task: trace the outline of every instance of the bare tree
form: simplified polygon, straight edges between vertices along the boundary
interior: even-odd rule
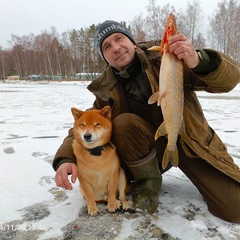
[[[156,6],[156,0],[149,0],[149,5],[148,3],[147,10],[148,14],[146,18],[146,22],[147,36],[148,39],[160,39],[162,36],[167,18],[170,12],[175,13],[175,9],[174,7],[167,4],[161,8],[160,6]]]
[[[0,56],[1,60],[0,65],[0,79],[6,79],[5,64],[5,56],[4,52],[0,47]]]
[[[187,36],[192,43],[194,47],[199,48],[204,47],[205,43],[204,36],[203,38],[204,32],[204,30],[202,26],[203,18],[202,10],[199,1],[194,0],[193,3],[188,3],[187,6],[186,10],[179,13],[178,14],[178,26],[181,32]]]
[[[59,39],[61,47],[61,49],[60,62],[63,76],[66,78],[72,79],[75,75],[73,72],[73,60],[70,42],[70,32],[64,32],[61,34],[61,38]]]
[[[44,31],[37,35],[30,34],[26,36],[21,36],[13,35],[10,42],[10,49],[4,50],[0,47],[0,78],[5,78],[9,75],[18,75],[22,78],[26,78],[32,74],[37,74],[51,77],[60,75],[69,79],[75,78],[77,72],[96,73],[101,72],[106,68],[106,63],[102,60],[95,47],[93,37],[97,25],[93,24],[90,27],[77,30],[73,30],[59,34],[54,26],[48,31]],[[182,9],[177,12],[174,7],[167,4],[161,7],[156,5],[156,0],[150,0],[146,7],[148,15],[144,18],[142,13],[134,18],[129,25],[125,22],[120,22],[132,32],[136,42],[161,39],[167,18],[170,12],[175,14],[178,27],[180,31],[188,37],[196,48],[200,48],[204,47],[208,44],[213,48],[221,51],[229,55],[240,63],[240,41],[240,22],[239,18],[240,14],[239,0],[224,0],[219,4],[217,9],[208,22],[204,22],[203,12],[200,6],[200,2],[196,0],[186,6],[186,9]],[[204,24],[209,26],[208,33],[207,44],[206,43]]]
[[[240,62],[240,58],[239,54],[240,50],[240,45],[239,41],[240,37],[240,18],[239,20],[240,13],[240,9],[239,2],[235,0],[225,0],[217,4],[218,8],[210,19],[210,24],[208,32],[208,39],[210,39],[210,43],[212,47],[221,51],[229,55],[238,62]]]
[[[134,17],[130,24],[131,26],[131,31],[134,37],[136,42],[141,42],[145,41],[146,37],[146,33],[145,28],[146,24],[146,20],[144,19],[142,14],[141,14],[138,16]]]
[[[164,25],[162,24],[163,20],[162,17],[161,10],[160,6],[156,6],[156,0],[149,0],[149,5],[148,3],[147,9],[148,15],[146,19],[146,23],[148,31],[147,36],[150,39],[158,39],[161,35],[163,33]]]

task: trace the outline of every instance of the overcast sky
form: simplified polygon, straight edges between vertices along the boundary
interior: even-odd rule
[[[5,48],[8,47],[7,41],[11,40],[11,33],[19,36],[28,35],[33,32],[36,36],[45,30],[49,30],[52,26],[56,27],[57,31],[61,33],[68,30],[75,29],[79,29],[82,27],[88,27],[92,24],[97,24],[109,19],[119,21],[125,21],[128,23],[141,13],[146,17],[146,7],[150,0],[141,0],[137,1],[133,0],[64,0],[0,0],[0,46]],[[177,10],[181,7],[185,9],[188,2],[192,3],[194,0],[156,0],[156,5],[161,7],[169,3],[174,6]],[[205,14],[211,14],[217,7],[217,3],[224,0],[200,0],[201,6]]]

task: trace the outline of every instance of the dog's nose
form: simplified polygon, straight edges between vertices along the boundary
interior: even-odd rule
[[[92,134],[90,133],[86,133],[84,134],[84,138],[86,141],[90,141],[92,136]]]

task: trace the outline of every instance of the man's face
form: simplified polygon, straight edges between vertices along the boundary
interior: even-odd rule
[[[121,33],[113,33],[105,39],[104,40],[102,44],[102,52],[106,60],[109,64],[115,68],[120,71],[125,69],[126,66],[133,60],[135,52],[136,46],[127,36]]]

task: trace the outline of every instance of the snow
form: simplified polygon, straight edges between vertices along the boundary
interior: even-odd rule
[[[0,82],[0,164],[1,168],[0,181],[0,239],[6,239],[6,228],[13,228],[10,224],[16,223],[22,232],[27,227],[31,230],[36,229],[43,232],[38,232],[35,239],[62,239],[64,229],[69,224],[79,219],[79,214],[86,205],[79,191],[78,182],[73,185],[73,191],[67,191],[57,187],[54,180],[55,172],[50,165],[57,149],[73,123],[73,119],[70,109],[74,107],[84,110],[92,106],[94,97],[86,88],[89,82],[31,82],[15,82]],[[133,217],[123,214],[121,228],[118,232],[113,226],[111,230],[116,239],[126,239],[134,237],[148,236],[141,224],[145,221],[149,230],[153,225],[174,238],[183,239],[240,239],[240,224],[233,224],[218,219],[208,212],[206,204],[197,190],[182,172],[178,168],[173,168],[163,175],[163,182],[162,191],[159,201],[158,212],[150,216],[139,214]],[[226,94],[208,94],[204,92],[197,93],[206,117],[211,125],[226,144],[230,153],[233,157],[235,162],[240,166],[240,127],[239,123],[240,113],[239,108],[240,84],[234,90]],[[34,212],[33,209],[40,209],[43,217],[26,215]],[[147,224],[149,219],[151,225]],[[143,235],[139,235],[141,231]]]

